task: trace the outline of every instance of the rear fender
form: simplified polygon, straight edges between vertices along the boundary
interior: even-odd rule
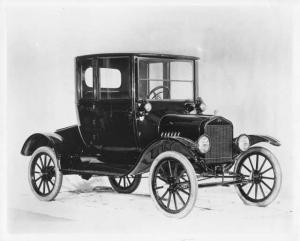
[[[137,163],[134,168],[129,174],[130,175],[135,175],[144,173],[149,172],[151,165],[154,160],[160,153],[171,150],[176,151],[184,155],[185,156],[192,162],[197,159],[196,158],[197,152],[198,149],[196,144],[192,141],[186,138],[178,137],[171,137],[167,138],[161,139],[155,141],[146,148],[145,149],[141,154],[139,158]]]
[[[36,133],[27,138],[21,150],[21,154],[25,156],[29,156],[33,154],[34,151],[38,148],[42,146],[47,146],[53,148],[57,154],[61,152],[61,147],[63,142],[63,138],[59,135],[55,133]]]

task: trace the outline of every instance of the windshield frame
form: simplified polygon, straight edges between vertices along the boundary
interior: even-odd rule
[[[135,84],[136,86],[135,90],[136,94],[135,95],[137,100],[143,100],[159,102],[178,102],[195,101],[196,98],[198,93],[197,72],[197,61],[193,59],[185,58],[171,58],[157,57],[153,56],[155,57],[136,57],[135,60]],[[139,87],[140,83],[139,72],[139,64],[140,60],[148,60],[146,59],[153,60],[172,61],[181,62],[179,61],[191,62],[193,67],[193,71],[192,75],[193,77],[192,81],[193,89],[193,97],[189,99],[152,99],[144,98],[144,99],[139,97]]]

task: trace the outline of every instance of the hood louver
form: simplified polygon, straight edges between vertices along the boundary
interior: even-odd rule
[[[161,135],[161,137],[176,137],[180,136],[181,133],[179,132],[162,132]]]

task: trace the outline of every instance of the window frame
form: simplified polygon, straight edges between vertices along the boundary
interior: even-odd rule
[[[77,91],[76,92],[76,102],[78,103],[79,100],[90,101],[109,100],[128,99],[132,99],[134,94],[133,90],[134,84],[132,80],[133,73],[132,72],[132,57],[128,55],[128,56],[123,55],[119,56],[112,56],[106,55],[108,56],[97,56],[82,58],[76,58],[75,63],[75,78]],[[102,59],[113,59],[111,58],[118,59],[128,59],[129,67],[129,72],[128,81],[130,82],[129,85],[128,91],[129,95],[127,98],[121,98],[105,99],[101,98],[101,90],[100,85],[101,87],[99,76],[99,60]],[[84,98],[82,95],[83,92],[82,87],[82,83],[83,83],[81,75],[81,68],[82,64],[87,61],[91,61],[92,65],[91,66],[93,69],[93,98]],[[113,88],[102,88],[105,89],[112,89],[113,91]],[[123,82],[121,78],[121,86]],[[122,76],[122,72],[120,71],[121,72],[121,76]]]
[[[135,61],[136,75],[136,99],[139,101],[143,100],[159,102],[165,101],[174,102],[183,102],[189,100],[194,101],[198,94],[198,83],[197,64],[196,60],[185,58],[172,58],[152,57],[141,57],[137,56]],[[140,60],[149,60],[147,59],[151,60],[151,59],[159,61],[159,60],[172,62],[172,61],[177,62],[190,62],[192,63],[193,73],[193,78],[191,81],[189,80],[171,80],[169,75],[169,79],[170,83],[172,82],[192,82],[193,88],[193,97],[190,99],[159,99],[161,100],[155,99],[150,99],[146,98],[144,99],[139,97],[139,92],[140,80],[139,75],[140,73],[139,68],[140,64]],[[166,81],[163,79],[161,80],[153,80],[156,81]],[[146,79],[142,78],[144,79],[142,80],[148,80]],[[169,67],[170,69],[170,65],[169,63]]]
[[[131,60],[131,56],[97,56],[96,58],[95,56],[96,62],[95,70],[96,78],[96,84],[97,100],[109,100],[128,99],[132,99],[133,94],[132,89],[132,84],[133,86],[132,79],[132,73],[133,72],[129,71],[128,81],[129,81],[131,86],[130,86],[128,90],[129,96],[125,98],[113,98],[111,99],[101,98],[101,80],[99,74],[99,68],[100,70],[99,64],[99,60],[102,59],[128,59],[129,66],[129,70],[131,70],[132,66]],[[111,89],[112,91],[116,90],[114,88],[102,88],[105,90],[109,90]],[[122,77],[122,73],[120,70],[121,76],[121,83],[120,87],[121,87],[123,83]]]

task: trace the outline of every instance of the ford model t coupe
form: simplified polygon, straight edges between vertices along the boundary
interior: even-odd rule
[[[277,196],[281,185],[281,171],[276,157],[268,150],[255,144],[262,142],[267,142],[278,147],[280,143],[273,137],[242,134],[234,138],[232,122],[220,116],[203,114],[206,104],[198,97],[197,58],[177,55],[123,53],[121,54],[103,54],[80,56],[76,58],[76,105],[79,125],[60,129],[51,134],[37,133],[30,136],[23,145],[21,153],[26,156],[31,156],[29,167],[29,183],[34,194],[38,199],[48,201],[53,200],[59,192],[62,184],[63,175],[76,174],[87,180],[93,175],[108,176],[111,185],[117,193],[130,193],[136,190],[140,183],[142,174],[149,172],[149,184],[151,196],[157,208],[170,217],[184,217],[191,211],[196,201],[198,188],[221,185],[225,186],[234,185],[239,196],[246,204],[265,206],[271,203]],[[216,181],[210,182],[211,177]]]

